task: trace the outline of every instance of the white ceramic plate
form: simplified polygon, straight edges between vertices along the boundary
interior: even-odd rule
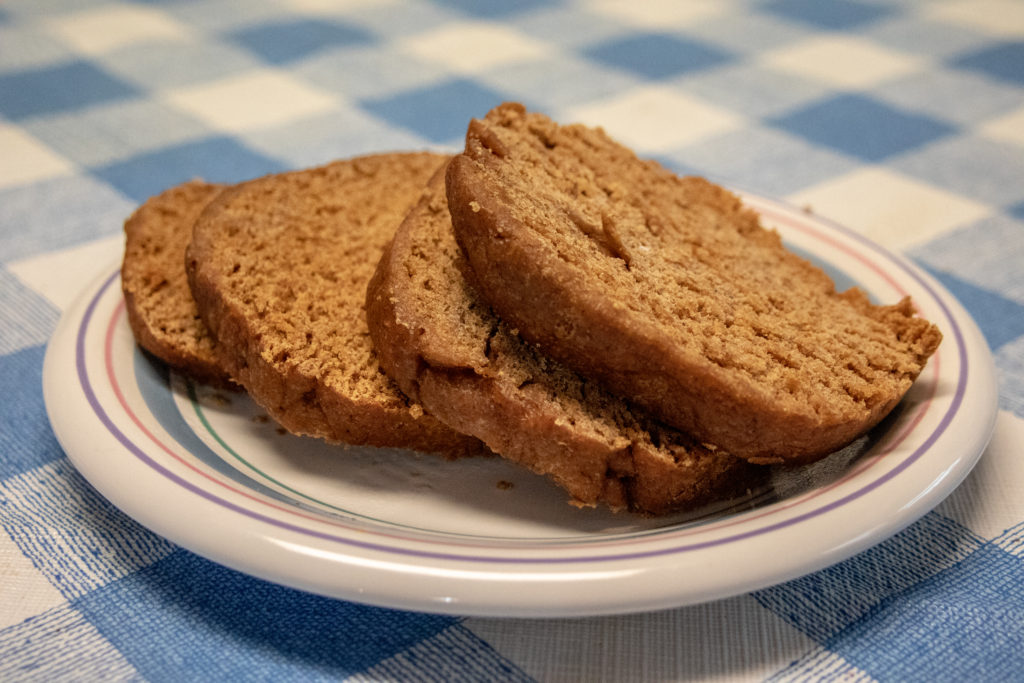
[[[244,395],[218,392],[171,374],[137,350],[126,321],[116,266],[111,266],[64,316],[48,348],[44,372],[45,399],[58,439],[83,475],[119,508],[159,534],[214,561],[275,582],[326,595],[386,606],[444,613],[510,616],[569,616],[652,610],[708,601],[781,582],[840,561],[899,531],[939,503],[970,471],[990,437],[996,413],[996,388],[991,355],[972,319],[938,283],[905,260],[834,224],[767,199],[746,198],[793,248],[828,270],[841,288],[856,283],[879,302],[894,302],[908,294],[946,336],[939,350],[895,413],[865,438],[813,466],[774,474],[770,485],[748,497],[689,514],[655,520],[572,508],[556,487],[495,457],[452,462],[406,451],[336,447],[284,434]]]

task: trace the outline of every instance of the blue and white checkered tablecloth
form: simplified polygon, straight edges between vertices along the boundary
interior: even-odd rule
[[[0,4],[0,590],[0,680],[617,680],[1024,680],[1024,3],[1018,0],[524,1],[139,0],[6,0]],[[194,176],[229,182],[378,150],[458,148],[468,120],[504,100],[518,100],[561,121],[586,120],[677,169],[806,206],[906,255],[941,281],[972,313],[990,345],[1000,379],[995,437],[969,479],[937,508],[881,545],[821,572],[740,597],[657,613],[582,619],[459,618],[390,610],[318,597],[227,570],[151,533],[111,506],[77,473],[56,441],[44,408],[40,381],[44,350],[59,317],[87,281],[120,252],[123,219],[146,197]]]

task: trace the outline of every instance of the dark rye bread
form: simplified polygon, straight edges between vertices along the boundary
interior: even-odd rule
[[[505,104],[469,125],[465,151],[448,166],[447,189],[454,227],[482,293],[501,316],[547,352],[650,410],[655,416],[710,443],[755,462],[803,462],[835,450],[876,424],[904,395],[942,339],[937,328],[915,315],[909,299],[890,306],[873,306],[859,290],[838,293],[823,271],[784,249],[776,232],[763,229],[757,217],[732,194],[700,178],[680,178],[652,161],[643,161],[599,130],[577,125],[561,126],[516,104]]]
[[[203,319],[215,337],[222,363],[260,405],[288,431],[348,444],[410,448],[456,456],[480,451],[480,442],[450,430],[407,399],[379,367],[367,330],[363,305],[367,284],[383,249],[428,180],[447,157],[428,153],[377,155],[336,162],[326,166],[260,178],[228,189],[198,218],[187,254],[189,281]]]
[[[223,186],[194,180],[169,189],[147,200],[126,221],[124,227],[126,239],[121,275],[128,320],[136,340],[140,346],[170,366],[200,381],[220,386],[231,386],[228,375],[222,368],[214,352],[213,339],[202,322],[188,285],[184,262],[185,251],[191,237],[193,225],[203,209],[222,191]]]
[[[465,264],[453,234],[444,193],[444,179],[439,173],[422,200],[403,222],[367,288],[367,319],[382,365],[408,395],[420,401],[428,411],[457,430],[480,438],[495,452],[553,480],[566,490],[577,505],[601,504],[651,514],[662,514],[692,507],[738,493],[742,494],[765,471],[723,452],[700,445],[679,432],[654,423],[594,384],[537,352],[494,316],[463,275]]]

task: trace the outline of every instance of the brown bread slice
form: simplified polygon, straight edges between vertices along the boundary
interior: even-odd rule
[[[775,232],[762,229],[757,216],[730,193],[702,179],[678,177],[652,161],[643,161],[599,130],[577,125],[561,126],[516,104],[505,104],[469,125],[465,151],[449,165],[447,189],[455,231],[483,294],[500,315],[548,353],[637,402],[668,423],[754,462],[806,461],[835,450],[876,424],[904,395],[942,339],[937,328],[915,315],[909,299],[890,306],[873,306],[857,289],[838,294],[824,272],[786,250]]]
[[[184,254],[191,237],[193,225],[203,209],[222,191],[223,186],[195,180],[169,189],[145,202],[129,217],[124,226],[126,241],[121,273],[128,320],[138,344],[171,367],[200,381],[222,386],[230,385],[228,374],[222,368],[213,350],[213,339],[202,322],[187,282]]]
[[[336,162],[326,166],[260,178],[225,191],[198,219],[187,255],[188,280],[204,321],[214,334],[222,363],[260,405],[289,431],[349,444],[399,447],[457,455],[480,451],[480,442],[450,430],[407,399],[379,367],[365,321],[364,302],[366,287],[383,249],[433,172],[446,160],[443,156],[426,153],[377,155]]]
[[[457,430],[477,436],[498,454],[551,478],[579,505],[605,504],[611,507],[661,515],[746,491],[765,471],[653,422],[598,386],[537,352],[494,316],[463,275],[465,264],[453,234],[444,193],[444,179],[439,173],[422,200],[403,222],[367,288],[367,320],[383,366],[407,394],[422,402],[428,411]]]

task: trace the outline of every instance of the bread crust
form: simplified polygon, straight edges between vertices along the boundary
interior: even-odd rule
[[[479,441],[455,432],[426,413],[381,372],[366,327],[363,306],[366,285],[381,252],[410,205],[419,197],[425,182],[446,157],[428,153],[397,153],[366,156],[337,162],[322,167],[264,177],[230,188],[208,207],[197,221],[186,259],[189,282],[201,316],[217,340],[220,361],[266,411],[291,432],[349,444],[410,448],[453,456],[481,453]]]
[[[836,293],[830,279],[819,269],[785,250],[777,234],[762,227],[736,196],[700,178],[679,178],[656,163],[642,160],[597,129],[559,125],[516,104],[503,105],[469,126],[465,152],[448,165],[447,192],[454,228],[481,292],[498,313],[549,354],[650,410],[659,419],[753,462],[807,462],[840,448],[877,423],[898,403],[942,339],[936,327],[915,316],[909,299],[890,306],[872,306],[860,292]]]
[[[685,435],[656,423],[587,380],[534,351],[492,313],[465,276],[465,265],[452,231],[444,193],[444,178],[440,174],[431,181],[430,190],[405,219],[382,258],[367,290],[367,321],[383,367],[406,393],[422,403],[430,413],[459,431],[476,436],[497,453],[551,479],[569,493],[574,504],[589,506],[599,504],[649,514],[667,514],[745,492],[764,476],[764,470],[700,444]]]
[[[187,281],[184,262],[185,251],[191,236],[193,225],[202,211],[223,189],[222,185],[193,180],[164,191],[143,203],[124,223],[125,249],[121,270],[122,289],[126,304],[127,317],[135,339],[142,348],[171,367],[198,381],[221,387],[236,387],[222,367],[214,350],[214,340],[201,320]]]

